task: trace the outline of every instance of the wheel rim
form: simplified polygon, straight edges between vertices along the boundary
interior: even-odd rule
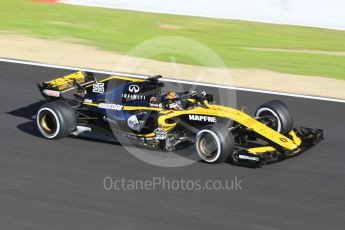
[[[56,130],[57,123],[55,118],[51,113],[44,111],[41,116],[40,121],[42,129],[48,134],[53,134]]]
[[[219,158],[221,150],[220,143],[219,139],[216,134],[209,130],[203,130],[198,133],[196,140],[197,138],[196,145],[197,151],[200,157],[205,161],[210,163],[214,162]]]
[[[43,108],[38,112],[37,117],[37,125],[40,132],[44,137],[48,138],[52,138],[56,137],[59,132],[60,128],[60,124],[57,116],[55,112],[49,108]]]

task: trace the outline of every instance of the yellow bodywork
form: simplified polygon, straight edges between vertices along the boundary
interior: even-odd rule
[[[79,84],[84,84],[85,82],[85,76],[84,72],[80,71],[79,71],[72,74],[46,82],[44,83],[47,84],[56,90],[64,91],[65,90],[74,87],[74,81]]]
[[[300,146],[302,142],[300,138],[298,137],[294,131],[291,131],[289,134],[292,136],[293,140],[296,144],[296,145]]]
[[[270,146],[263,146],[265,147],[261,147],[249,148],[248,151],[249,152],[255,155],[268,152],[275,151],[276,151],[276,149]]]
[[[172,122],[171,118],[177,118],[183,115],[200,115],[211,116],[230,119],[244,126],[249,130],[254,132],[266,138],[280,146],[286,149],[294,152],[298,151],[301,144],[301,140],[293,130],[288,134],[293,138],[291,139],[277,132],[243,112],[229,107],[218,105],[210,105],[206,100],[204,103],[207,107],[200,106],[184,110],[168,110],[158,107],[134,106],[128,106],[124,105],[122,109],[125,111],[144,110],[149,111],[155,111],[159,112],[158,123],[159,127],[167,131],[169,131],[174,128],[177,124],[176,122]],[[94,81],[85,82],[86,74],[82,70],[44,83],[56,90],[62,91],[74,88],[74,82],[81,84],[87,85],[86,87],[92,86],[92,84],[88,85],[88,83],[92,83]],[[120,80],[132,82],[141,82],[145,80],[122,76],[111,76],[99,82],[106,82],[110,80]],[[252,148],[248,149],[248,151],[254,154],[258,154],[275,150],[273,147],[267,146],[266,147]],[[149,134],[134,134],[138,136],[155,137],[154,132]],[[82,104],[89,106],[98,106],[98,103],[90,102],[85,102]],[[189,102],[196,103],[195,99],[188,99]]]
[[[141,79],[137,79],[129,77],[119,76],[111,76],[102,80],[100,80],[100,82],[104,82],[115,79],[120,80],[128,81],[133,82],[142,82],[145,80]]]
[[[243,125],[252,131],[257,133],[262,136],[268,139],[282,147],[288,150],[297,150],[299,145],[301,144],[301,141],[292,130],[289,134],[294,138],[292,140],[270,128],[243,112],[232,108],[218,105],[208,105],[208,108],[200,107],[184,110],[166,110],[161,108],[140,106],[124,106],[123,109],[125,111],[144,110],[151,111],[157,111],[161,113],[158,119],[158,125],[165,130],[168,131],[175,127],[177,123],[166,122],[167,120],[173,118],[177,118],[183,115],[202,115],[219,117],[226,118],[233,120]],[[267,151],[274,150],[274,148],[270,147],[259,149],[252,149],[252,153],[260,153],[260,151],[267,150]],[[91,103],[83,103],[86,105],[96,106],[99,104]]]
[[[86,75],[83,71],[79,71],[50,81],[44,82],[52,88],[56,90],[63,91],[74,87],[74,82],[75,82],[81,85],[85,83],[85,79]],[[144,80],[127,77],[121,76],[111,76],[107,78],[100,81],[100,82],[104,82],[115,79],[133,82],[141,82]],[[90,87],[92,85],[90,85],[86,87]]]
[[[166,114],[162,115],[158,118],[158,123],[163,129],[169,130],[176,124],[171,124],[166,122],[167,119],[184,115],[188,114],[203,115],[219,117],[227,118],[235,121],[243,125],[249,129],[261,135],[261,136],[265,137],[284,148],[290,150],[294,150],[298,148],[298,144],[292,140],[279,133],[263,124],[245,113],[235,109],[228,107],[217,105],[208,105],[208,108],[199,107],[192,109],[188,110],[176,111],[170,111]]]

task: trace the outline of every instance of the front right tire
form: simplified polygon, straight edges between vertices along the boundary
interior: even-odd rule
[[[262,118],[270,118],[268,119],[275,121],[267,126],[271,128],[280,133],[285,134],[289,133],[292,130],[293,126],[293,117],[287,106],[282,102],[277,100],[275,100],[267,102],[259,107],[258,108],[255,113],[255,117]]]
[[[65,137],[69,135],[76,130],[77,122],[74,108],[66,102],[62,101],[54,101],[46,104],[41,107],[38,112],[36,118],[36,122],[38,129],[42,136],[48,139],[57,139]]]

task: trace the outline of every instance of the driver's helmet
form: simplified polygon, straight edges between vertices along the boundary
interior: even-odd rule
[[[177,93],[173,91],[168,91],[163,97],[164,100],[167,100],[166,108],[169,109],[176,110],[180,110],[182,109],[181,102]]]
[[[172,100],[173,99],[177,98],[178,97],[176,92],[172,91],[168,91],[168,93],[166,95],[166,99]]]

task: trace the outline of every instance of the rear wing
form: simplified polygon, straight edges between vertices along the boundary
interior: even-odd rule
[[[45,98],[50,97],[57,98],[61,98],[63,93],[67,92],[76,88],[82,87],[91,83],[95,82],[95,79],[92,73],[88,72],[80,71],[73,73],[56,79],[38,84],[37,85],[41,93]]]

